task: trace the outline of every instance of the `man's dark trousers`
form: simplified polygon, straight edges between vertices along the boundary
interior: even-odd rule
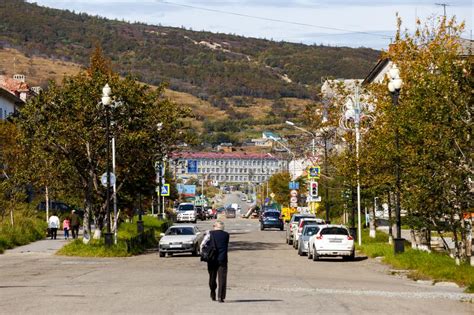
[[[214,300],[216,298],[215,293],[218,287],[218,294],[217,296],[219,300],[225,300],[226,296],[226,290],[227,268],[227,263],[221,264],[217,262],[213,262],[208,264],[209,279],[209,285],[211,292],[211,296]],[[218,285],[216,281],[218,277]]]

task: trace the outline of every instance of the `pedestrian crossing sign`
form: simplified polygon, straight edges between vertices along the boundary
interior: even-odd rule
[[[159,192],[159,185],[157,188],[158,195],[161,196],[165,197],[170,196],[170,184],[163,184],[161,187],[161,195]]]

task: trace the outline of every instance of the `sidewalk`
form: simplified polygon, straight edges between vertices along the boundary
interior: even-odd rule
[[[65,240],[62,232],[58,232],[57,240],[53,240],[48,237],[42,240],[36,241],[29,244],[13,248],[5,251],[3,255],[16,254],[41,253],[44,254],[53,255],[60,249],[72,240],[70,236],[69,240]],[[82,236],[82,226],[79,231],[79,236]]]

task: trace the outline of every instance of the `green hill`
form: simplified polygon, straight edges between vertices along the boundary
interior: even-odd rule
[[[85,65],[92,49],[98,42],[116,66],[116,70],[122,74],[132,73],[144,82],[156,85],[164,81],[169,82],[171,89],[190,93],[203,99],[212,97],[248,96],[270,98],[288,97],[309,98],[314,96],[311,90],[320,83],[322,77],[360,78],[370,69],[379,55],[379,51],[363,48],[356,49],[341,47],[312,46],[256,39],[230,35],[191,31],[183,29],[139,24],[134,24],[63,10],[52,9],[19,0],[1,0],[0,5],[0,42],[2,46],[16,48],[30,55],[38,55]]]

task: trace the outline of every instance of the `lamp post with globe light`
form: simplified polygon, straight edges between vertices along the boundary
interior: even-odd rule
[[[396,237],[394,240],[394,253],[400,253],[404,252],[404,240],[401,236],[401,219],[400,198],[401,184],[400,175],[401,171],[399,135],[398,125],[395,128],[395,137],[396,157],[395,161],[396,183],[396,205],[395,203],[396,211]],[[396,64],[393,64],[391,68],[388,72],[389,81],[388,85],[388,89],[391,95],[392,99],[392,103],[395,108],[397,108],[399,103],[399,97],[401,88],[403,83],[400,77],[400,72]]]
[[[113,243],[113,234],[111,233],[110,206],[110,189],[111,183],[110,160],[110,108],[112,100],[110,96],[111,94],[111,89],[107,83],[102,90],[102,95],[101,102],[105,109],[106,113],[106,169],[106,217],[107,227],[105,235],[104,233],[105,242],[105,246],[110,247]]]

